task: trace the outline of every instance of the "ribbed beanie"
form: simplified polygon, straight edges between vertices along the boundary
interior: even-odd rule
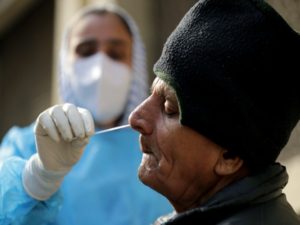
[[[274,162],[282,149],[286,144],[292,131],[300,117],[300,38],[276,12],[266,3],[260,0],[200,0],[187,13],[165,43],[161,57],[154,66],[154,71],[157,76],[174,88],[179,102],[181,124],[190,127],[232,153],[241,157],[247,163],[254,168],[260,168]]]

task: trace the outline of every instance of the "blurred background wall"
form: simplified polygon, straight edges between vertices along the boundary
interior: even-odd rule
[[[1,106],[0,115],[0,139],[12,125],[25,126],[32,122],[42,110],[59,101],[57,91],[56,65],[62,32],[67,22],[78,9],[97,0],[0,0],[0,102]],[[126,9],[137,22],[146,45],[148,60],[148,68],[151,80],[153,79],[152,70],[152,65],[159,57],[163,44],[168,36],[188,9],[197,1],[195,0],[105,0],[118,3]],[[288,199],[300,215],[300,130],[299,124],[294,131],[290,141],[280,156],[279,161],[286,165],[290,176],[289,184],[285,189]],[[294,29],[300,31],[300,0],[267,0],[286,20]]]
[[[51,88],[53,57],[54,5],[54,0],[38,1],[31,0],[17,1],[0,0],[0,101],[1,105],[0,116],[0,138],[6,130],[14,124],[25,125],[31,122],[37,116],[37,112],[45,108],[49,103],[51,99]]]

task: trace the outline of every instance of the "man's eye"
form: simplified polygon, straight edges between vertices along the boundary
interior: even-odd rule
[[[177,107],[172,106],[171,103],[170,103],[167,101],[165,101],[164,106],[164,111],[167,116],[171,117],[176,116],[178,115],[178,111]]]

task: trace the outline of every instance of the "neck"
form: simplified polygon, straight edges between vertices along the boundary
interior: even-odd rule
[[[174,208],[177,213],[180,213],[200,206],[203,205],[217,193],[231,184],[235,182],[248,175],[249,171],[244,167],[243,167],[235,173],[230,175],[224,176],[216,176],[216,177],[215,181],[210,184],[205,190],[196,190],[195,193],[192,198],[187,198],[183,202],[182,199],[185,199],[184,197],[179,200],[175,201],[170,201]],[[188,199],[192,199],[190,200],[186,200]]]

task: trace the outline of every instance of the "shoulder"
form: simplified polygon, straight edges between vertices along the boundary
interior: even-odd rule
[[[229,224],[233,225],[237,224],[250,225],[262,224],[267,225],[280,225],[284,224],[295,225],[300,225],[300,221],[299,217],[287,201],[285,195],[283,194],[278,197],[269,201],[251,206],[235,214],[218,224],[218,225],[222,225]]]
[[[34,131],[34,127],[35,123],[33,123],[27,126],[22,127],[20,126],[15,126],[11,127],[5,135],[4,138],[9,137],[13,137],[21,134],[24,135],[28,134],[32,135]]]
[[[33,123],[28,126],[24,127],[14,126],[11,128],[9,130],[6,134],[3,139],[3,143],[10,142],[14,142],[24,140],[30,141],[28,140],[34,139],[34,123]]]
[[[10,129],[5,135],[2,140],[1,147],[1,152],[4,154],[3,152],[9,153],[9,155],[17,155],[22,156],[26,158],[30,156],[35,150],[34,128],[34,123],[33,123],[26,127],[21,127],[15,126]]]

